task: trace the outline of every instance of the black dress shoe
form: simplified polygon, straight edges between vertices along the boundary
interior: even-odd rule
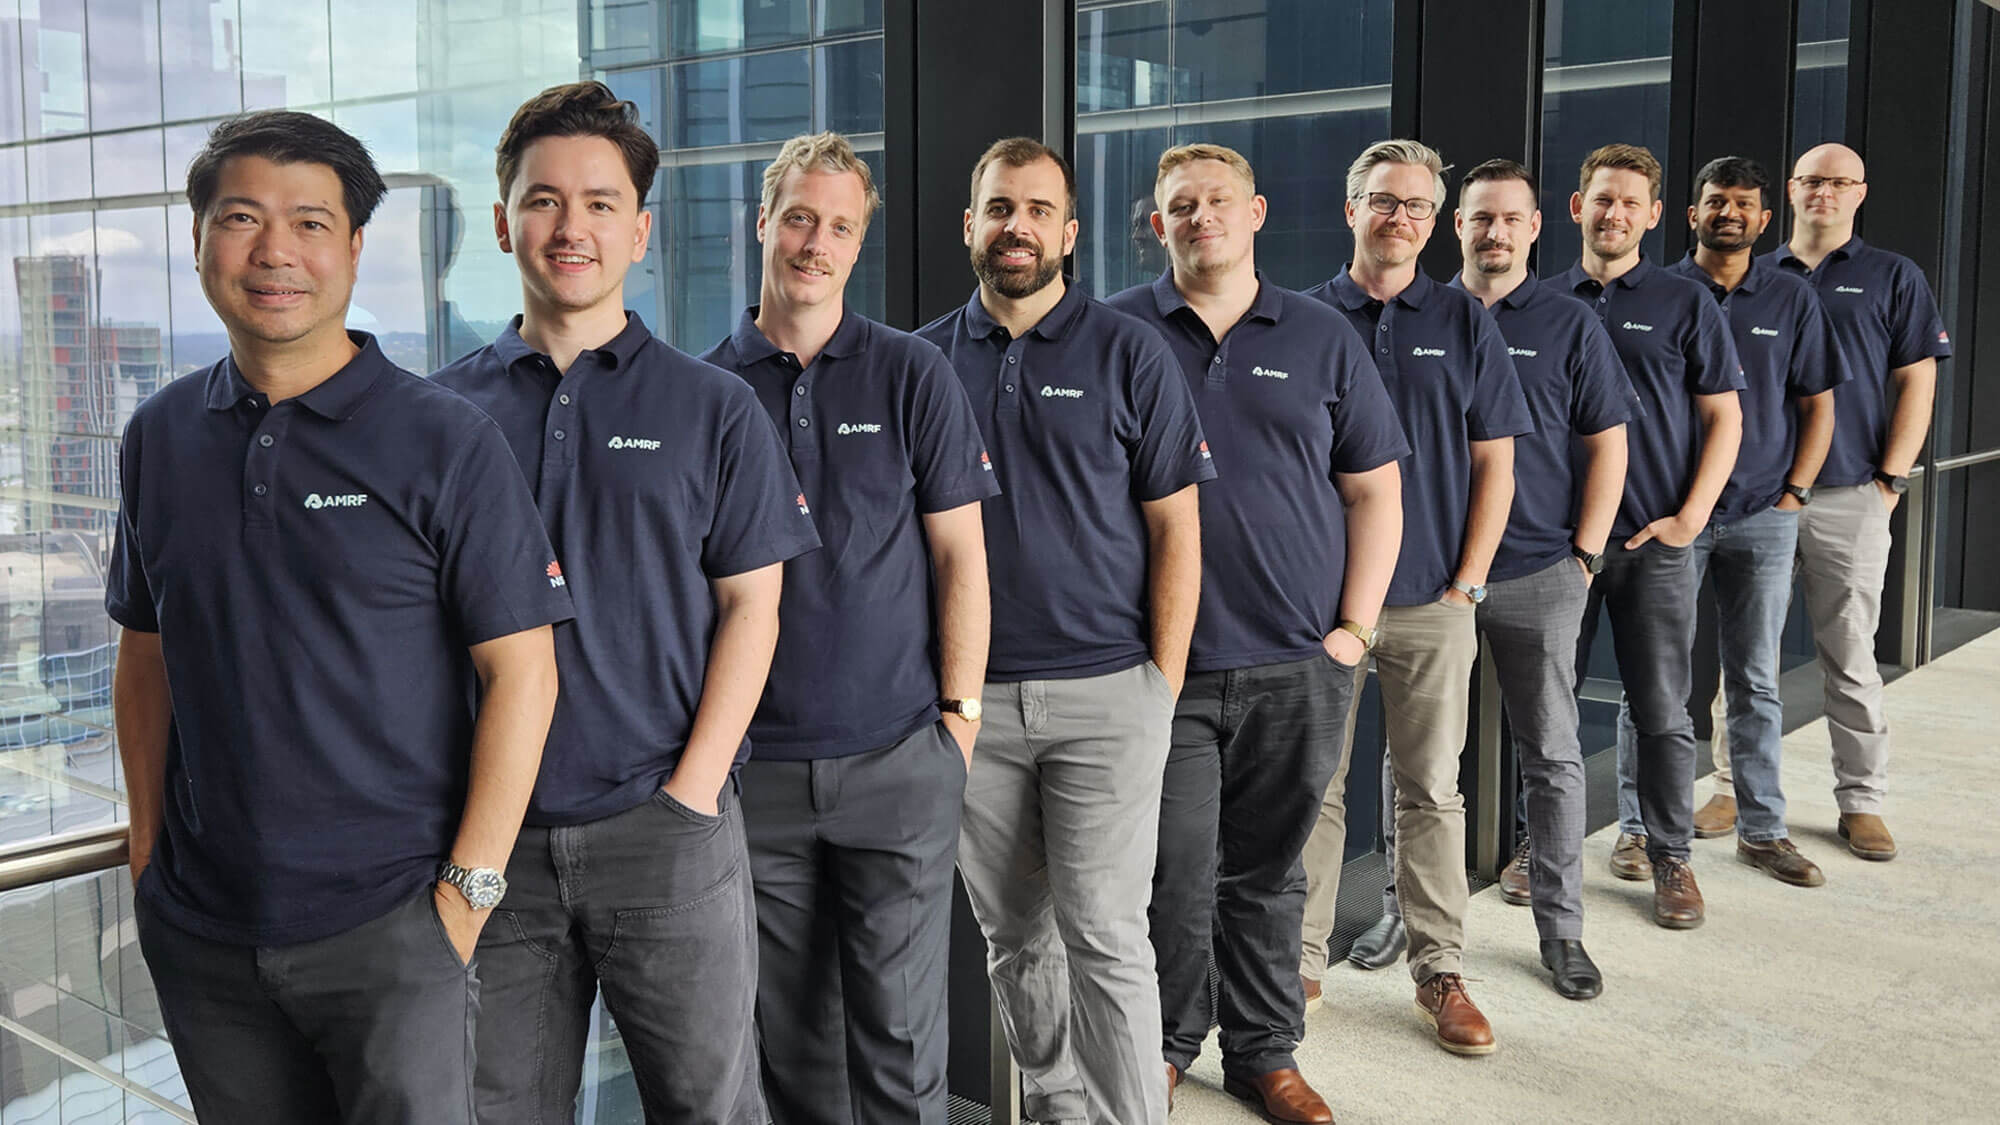
[[[1579,940],[1562,939],[1540,941],[1541,962],[1553,972],[1554,989],[1563,997],[1575,1000],[1589,999],[1598,996],[1602,990],[1601,973],[1590,958]]]
[[[1380,969],[1393,964],[1401,958],[1407,946],[1407,933],[1401,916],[1386,912],[1372,927],[1355,940],[1346,959],[1358,967],[1371,970]]]

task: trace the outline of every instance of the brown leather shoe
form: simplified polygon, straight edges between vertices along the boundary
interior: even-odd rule
[[[1669,929],[1692,929],[1700,926],[1705,918],[1705,905],[1690,865],[1686,860],[1664,857],[1653,864],[1654,891],[1654,917],[1657,924]]]
[[[1816,887],[1824,884],[1825,878],[1820,868],[1801,854],[1787,837],[1770,841],[1754,843],[1738,839],[1736,855],[1739,862],[1762,869],[1781,882],[1802,887]]]
[[[1838,830],[1840,837],[1848,841],[1849,850],[1858,857],[1873,861],[1889,861],[1897,856],[1897,847],[1882,818],[1875,814],[1856,814],[1842,813],[1839,819]]]
[[[1694,813],[1693,822],[1694,836],[1704,839],[1723,837],[1735,831],[1737,813],[1736,800],[1732,797],[1718,794],[1714,796],[1701,808]]]
[[[1306,977],[1301,975],[1300,980],[1304,998],[1304,1010],[1308,1015],[1323,1005],[1323,996],[1321,982]]]
[[[1181,1072],[1171,1063],[1165,1063],[1167,1083],[1167,1105],[1169,1112],[1173,1109],[1176,1091],[1181,1079]]]
[[[1496,1047],[1490,1024],[1469,997],[1461,976],[1456,973],[1437,973],[1417,987],[1416,1004],[1419,1012],[1435,1027],[1438,1044],[1448,1051],[1458,1055],[1479,1056],[1493,1053]]]
[[[1224,1088],[1228,1094],[1261,1106],[1267,1118],[1273,1121],[1314,1125],[1331,1125],[1335,1119],[1333,1113],[1322,1098],[1303,1078],[1296,1068],[1287,1068],[1250,1078],[1225,1075]]]
[[[1501,871],[1499,877],[1499,886],[1502,897],[1506,902],[1517,905],[1530,905],[1532,900],[1529,875],[1530,843],[1525,837],[1519,845],[1512,859]]]
[[[1634,881],[1641,881],[1653,877],[1653,868],[1647,854],[1648,837],[1621,833],[1615,845],[1610,862],[1610,867],[1613,874],[1622,879]]]

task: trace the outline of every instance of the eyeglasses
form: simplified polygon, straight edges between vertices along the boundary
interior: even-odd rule
[[[1831,188],[1835,193],[1844,193],[1862,185],[1865,181],[1842,177],[1831,178],[1816,176],[1794,177],[1799,187],[1809,193],[1817,192],[1823,187]]]
[[[1437,208],[1436,201],[1423,198],[1404,199],[1385,192],[1373,192],[1365,196],[1363,201],[1370,210],[1384,216],[1394,215],[1400,206],[1412,221],[1423,221],[1433,216]]]

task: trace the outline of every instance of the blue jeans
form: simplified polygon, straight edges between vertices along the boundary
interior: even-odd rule
[[[1786,838],[1785,805],[1780,776],[1783,709],[1779,689],[1780,645],[1792,587],[1798,532],[1798,513],[1771,508],[1726,525],[1706,527],[1690,547],[1698,584],[1703,571],[1713,569],[1718,612],[1718,646],[1727,711],[1726,725],[1737,804],[1737,832],[1742,839],[1754,843]],[[1635,735],[1627,707],[1621,702],[1619,721],[1619,811],[1621,832],[1642,834],[1634,773]]]

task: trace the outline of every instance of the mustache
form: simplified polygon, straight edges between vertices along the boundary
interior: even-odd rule
[[[1497,250],[1514,251],[1514,246],[1510,243],[1488,238],[1478,241],[1473,248],[1475,252],[1481,252],[1489,250]]]

